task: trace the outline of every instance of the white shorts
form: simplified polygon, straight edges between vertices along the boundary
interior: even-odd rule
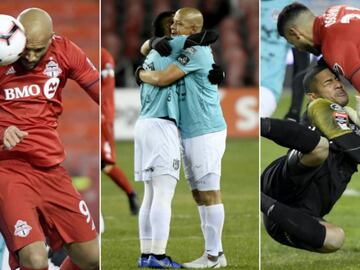
[[[216,175],[221,176],[221,162],[223,155],[225,151],[227,131],[226,129],[221,131],[207,134],[187,139],[182,139],[183,152],[184,170],[186,179],[189,181],[191,187],[193,187],[191,183],[192,181],[196,181],[200,179],[206,175],[211,173]]]
[[[260,89],[260,101],[261,99],[260,106],[260,117],[269,117],[273,114],[276,109],[277,105],[277,101],[275,96],[273,92],[267,88],[262,86]]]
[[[147,119],[140,119],[136,122],[135,129],[135,154],[134,159],[135,181],[148,181],[157,176],[168,174],[174,177],[178,180],[179,178],[180,164],[180,142],[178,129],[175,124],[171,121],[158,118],[149,118]]]

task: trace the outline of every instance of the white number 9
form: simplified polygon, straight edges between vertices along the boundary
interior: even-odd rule
[[[81,200],[79,203],[79,209],[81,213],[85,216],[86,216],[86,222],[89,223],[91,219],[91,216],[88,208],[85,202],[86,201]]]

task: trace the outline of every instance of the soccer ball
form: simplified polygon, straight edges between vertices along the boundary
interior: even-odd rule
[[[26,38],[24,28],[20,22],[11,16],[0,14],[0,66],[10,65],[11,64],[18,60],[24,50],[26,42]]]

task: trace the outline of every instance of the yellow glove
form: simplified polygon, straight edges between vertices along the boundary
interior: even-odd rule
[[[319,98],[311,102],[308,107],[308,116],[311,123],[316,127],[330,140],[343,135],[353,133],[349,126],[348,116],[346,112],[343,107],[326,99]]]

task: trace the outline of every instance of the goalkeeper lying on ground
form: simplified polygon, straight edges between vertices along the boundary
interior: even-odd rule
[[[282,146],[290,148],[288,154],[279,158],[271,163],[262,173],[261,204],[264,226],[271,237],[278,242],[285,245],[315,252],[334,252],[343,246],[345,235],[343,229],[325,220],[324,216],[329,213],[336,202],[341,196],[360,162],[360,132],[359,123],[355,124],[343,107],[348,104],[348,96],[339,78],[321,61],[307,71],[304,80],[304,87],[310,101],[306,114],[303,125],[290,121],[267,118],[261,119],[261,135]]]

